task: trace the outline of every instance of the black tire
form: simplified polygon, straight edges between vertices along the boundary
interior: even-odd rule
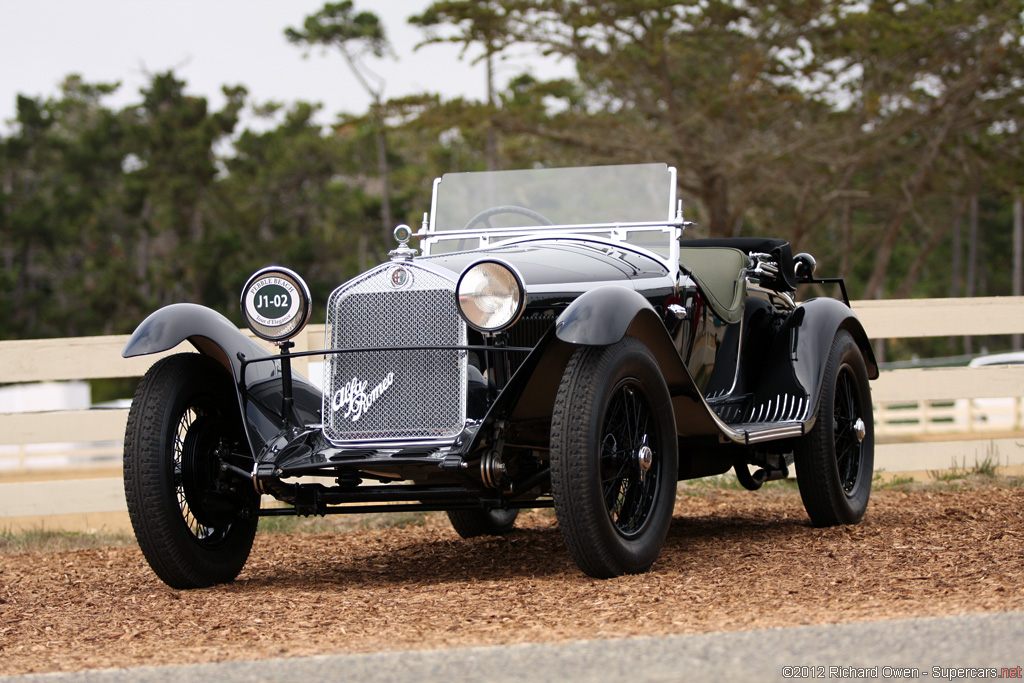
[[[647,347],[636,338],[628,337],[609,347],[579,347],[567,363],[557,394],[552,418],[550,463],[552,490],[559,527],[571,556],[583,572],[598,579],[647,572],[659,555],[671,523],[678,473],[677,440],[670,394],[656,361]]]
[[[794,451],[797,480],[803,504],[814,526],[819,527],[858,523],[867,509],[873,474],[873,413],[866,365],[861,350],[847,330],[839,330],[833,340],[826,365],[817,419],[811,431],[798,441]]]
[[[155,363],[143,378],[135,394],[128,417],[124,453],[124,482],[128,511],[139,546],[153,571],[169,586],[181,589],[205,587],[233,580],[243,568],[251,549],[258,522],[259,496],[241,480],[233,493],[215,485],[219,466],[213,451],[222,443],[231,445],[235,450],[247,450],[231,377],[220,364],[205,356],[189,353],[171,356]]]
[[[481,536],[501,536],[511,530],[519,513],[519,509],[509,509],[503,510],[461,509],[446,511],[450,521],[459,536],[466,539]]]

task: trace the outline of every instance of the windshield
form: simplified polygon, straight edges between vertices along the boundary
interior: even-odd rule
[[[674,213],[674,178],[666,164],[638,164],[630,165],[445,174],[436,184],[431,230],[436,231],[473,230],[549,225],[603,225],[629,223],[653,223],[670,221]]]
[[[428,255],[475,249],[499,242],[546,232],[571,233],[638,246],[670,260],[674,256],[682,220],[675,206],[675,169],[663,164],[635,164],[629,165],[459,173],[446,174],[435,182],[429,227],[421,234],[424,253]]]

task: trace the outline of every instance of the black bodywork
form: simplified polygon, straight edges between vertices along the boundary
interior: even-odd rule
[[[405,509],[463,511],[474,515],[526,507],[571,506],[555,500],[551,476],[552,418],[570,361],[580,347],[609,348],[628,338],[639,340],[656,362],[670,397],[675,443],[660,450],[674,453],[673,474],[680,480],[724,473],[734,468],[745,486],[756,490],[764,480],[787,477],[794,455],[822,415],[822,395],[831,395],[830,352],[837,338],[852,337],[870,379],[878,373],[866,333],[845,299],[820,298],[794,303],[798,284],[842,282],[814,278],[812,258],[792,256],[788,243],[778,239],[684,240],[681,211],[662,222],[673,248],[662,253],[593,231],[547,228],[467,251],[429,249],[432,232],[426,224],[420,234],[431,254],[414,257],[404,245],[382,269],[400,268],[411,277],[456,279],[481,259],[495,259],[516,269],[525,288],[525,303],[515,324],[491,334],[466,327],[464,344],[425,344],[422,329],[436,325],[436,314],[399,307],[379,313],[418,333],[409,338],[392,332],[386,344],[331,349],[331,330],[325,349],[297,355],[286,341],[272,354],[213,310],[186,303],[156,311],[139,326],[124,349],[124,357],[167,351],[186,340],[230,373],[243,425],[244,440],[218,443],[206,485],[217,493],[218,507],[191,499],[191,508],[225,508],[224,516],[207,515],[212,527],[231,519],[284,514],[314,515]],[[465,423],[457,435],[438,439],[331,439],[324,423],[362,386],[360,405],[380,416],[408,412],[431,398],[401,384],[417,370],[408,364],[412,353],[457,353],[465,360]],[[394,386],[383,379],[368,395],[375,378],[353,376],[351,383],[323,391],[291,370],[291,359],[300,355],[336,357],[382,353],[381,367],[392,369]],[[252,490],[284,502],[284,506],[259,506]],[[580,563],[589,574],[612,575],[646,567],[592,571]]]

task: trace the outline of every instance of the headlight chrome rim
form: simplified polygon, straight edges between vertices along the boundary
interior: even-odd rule
[[[464,321],[472,328],[488,334],[499,332],[509,328],[517,322],[525,309],[526,293],[522,277],[514,266],[500,259],[486,258],[474,262],[467,267],[460,276],[456,285],[457,308]],[[505,290],[495,292],[494,287],[500,288],[503,283],[499,279],[504,279]],[[494,297],[507,296],[507,305]],[[485,293],[487,286],[491,286],[491,292]],[[485,280],[484,284],[480,283],[480,278]],[[464,291],[464,287],[474,289]]]
[[[285,342],[300,333],[311,317],[311,296],[308,286],[300,276],[290,269],[279,266],[269,266],[259,270],[248,279],[242,291],[240,303],[243,318],[248,328],[261,339],[275,343]]]

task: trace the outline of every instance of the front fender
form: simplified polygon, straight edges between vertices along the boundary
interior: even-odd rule
[[[165,306],[151,314],[134,331],[121,353],[125,358],[168,351],[187,339],[201,353],[219,361],[234,377],[239,405],[252,451],[255,455],[285,427],[280,360],[247,364],[243,378],[240,353],[248,360],[276,356],[242,332],[222,314],[200,305],[183,303]],[[294,413],[303,425],[320,422],[319,411],[322,398],[320,392],[297,372],[292,372]]]
[[[685,436],[720,434],[720,425],[704,401],[698,388],[668,334],[663,321],[649,301],[634,290],[614,285],[607,285],[590,290],[576,299],[557,319],[555,335],[558,341],[573,345],[605,346],[617,343],[627,335],[636,337],[646,345],[656,358],[672,397],[678,434]],[[553,406],[553,395],[564,364],[564,359],[561,365],[541,374],[547,379],[549,396],[528,402],[536,406]]]
[[[642,310],[657,315],[651,304],[640,294],[634,290],[614,285],[606,285],[588,291],[577,298],[556,319],[556,335],[559,340],[567,343],[598,346],[606,346],[620,341],[626,334],[633,321]]]
[[[238,352],[250,359],[271,354],[266,349],[243,333],[223,315],[209,308],[194,304],[180,303],[166,306],[157,310],[146,318],[131,335],[122,352],[124,358],[168,351],[187,339],[201,353],[213,357],[231,372],[237,384],[241,382],[241,364],[238,358]],[[260,363],[253,367],[268,366],[265,373],[269,376],[273,363]]]

